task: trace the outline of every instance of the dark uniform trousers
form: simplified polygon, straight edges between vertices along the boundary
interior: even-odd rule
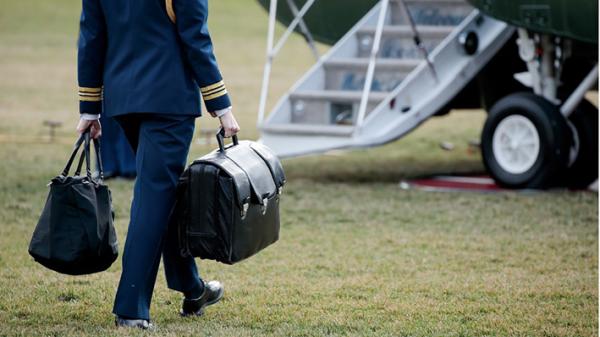
[[[118,176],[132,178],[136,176],[135,165],[135,157],[130,145],[117,121],[113,117],[101,116],[100,120],[102,127],[102,148],[101,155],[105,176],[117,177]]]
[[[116,117],[136,155],[136,163],[137,179],[135,183],[130,222],[122,259],[123,269],[116,296],[113,312],[119,316],[130,318],[149,319],[149,309],[160,260],[162,254],[167,283],[169,288],[183,293],[199,286],[200,280],[195,262],[192,257],[182,258],[179,252],[177,230],[170,220],[175,201],[177,182],[185,167],[187,157],[194,130],[195,117],[183,115],[141,114],[137,113],[123,115]]]

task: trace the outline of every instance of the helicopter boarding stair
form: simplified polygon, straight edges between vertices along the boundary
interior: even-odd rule
[[[282,97],[267,118],[263,120],[264,111],[259,112],[260,140],[282,158],[323,152],[334,149],[361,147],[380,145],[402,137],[448,104],[478,73],[513,34],[514,29],[504,23],[482,15],[463,0],[382,0],[370,11]],[[420,42],[420,49],[415,42],[415,30]],[[470,43],[470,51],[464,47]]]

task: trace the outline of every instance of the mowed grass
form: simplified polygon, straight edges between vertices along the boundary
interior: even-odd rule
[[[597,334],[597,196],[586,192],[574,193],[556,192],[525,194],[512,193],[490,194],[429,193],[400,190],[396,184],[385,181],[362,183],[347,175],[343,181],[329,182],[295,173],[290,176],[282,203],[282,228],[280,241],[254,258],[233,267],[200,260],[201,275],[223,281],[227,292],[223,303],[210,309],[203,318],[181,319],[176,312],[180,303],[180,295],[167,290],[161,270],[151,311],[164,336],[214,335],[219,336],[451,336],[512,335],[591,336]],[[31,260],[26,251],[29,238],[46,193],[44,183],[60,168],[67,145],[32,145],[22,152],[19,145],[3,144],[0,155],[11,156],[11,161],[2,166],[0,258],[0,335],[108,336],[131,335],[130,331],[115,330],[110,312],[120,269],[120,262],[101,274],[83,277],[62,276],[44,269]],[[122,242],[126,231],[131,182],[111,181],[117,215],[117,225]],[[326,171],[350,162],[344,158],[338,158],[336,163],[324,163]],[[290,172],[300,171],[303,164],[286,164]],[[388,174],[375,166],[369,173],[375,176]]]
[[[593,336],[598,334],[598,199],[596,193],[556,191],[535,193],[429,193],[398,188],[401,179],[437,173],[481,172],[480,155],[466,144],[477,137],[485,116],[482,112],[455,112],[446,117],[433,119],[403,140],[379,148],[288,160],[284,162],[289,181],[281,203],[282,221],[281,240],[258,255],[234,267],[198,260],[203,277],[222,280],[226,287],[226,298],[200,318],[182,319],[177,315],[181,296],[167,289],[161,269],[153,301],[152,317],[159,327],[158,336]],[[118,336],[147,335],[143,332],[114,329],[111,308],[121,268],[120,260],[106,272],[84,277],[62,276],[37,265],[27,254],[28,242],[46,197],[48,180],[60,172],[70,148],[76,119],[75,40],[79,2],[62,0],[49,2],[0,0],[0,152],[0,336]],[[244,139],[258,136],[254,127],[265,42],[266,16],[252,0],[212,1],[211,25],[220,61],[242,124]],[[272,102],[310,65],[310,52],[295,37],[275,73]],[[132,182],[111,181],[121,247],[125,238]],[[45,119],[64,121],[56,143],[47,143],[41,123]],[[205,153],[210,147],[193,143],[191,158]],[[452,141],[457,147],[449,153],[438,148],[441,141]],[[198,127],[214,127],[215,121],[200,118]]]

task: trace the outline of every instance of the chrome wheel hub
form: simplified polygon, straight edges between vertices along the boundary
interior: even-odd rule
[[[493,137],[492,148],[495,159],[502,169],[512,174],[520,174],[529,170],[535,164],[540,153],[540,139],[539,134],[534,124],[527,117],[520,115],[510,115],[502,120],[495,129]]]

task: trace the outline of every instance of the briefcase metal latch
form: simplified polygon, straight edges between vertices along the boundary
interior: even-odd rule
[[[242,207],[241,214],[241,218],[242,220],[246,217],[249,206],[249,204],[248,203],[244,203]]]
[[[264,198],[262,201],[261,208],[262,215],[265,215],[267,210],[268,200],[268,198]]]

